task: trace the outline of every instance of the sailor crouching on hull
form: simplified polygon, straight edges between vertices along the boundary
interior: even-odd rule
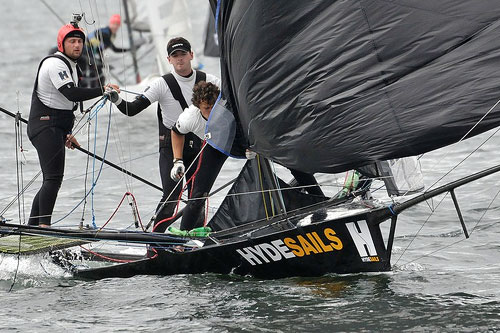
[[[172,140],[172,149],[174,158],[173,162],[174,164],[171,170],[171,177],[174,181],[178,181],[184,176],[185,170],[183,159],[183,149],[185,137],[188,133],[193,133],[202,140],[204,137],[206,124],[212,108],[216,101],[220,91],[217,86],[209,82],[200,81],[193,88],[192,105],[184,110],[177,120],[171,134]],[[204,148],[201,164],[195,180],[190,199],[185,207],[180,226],[181,230],[190,230],[194,228],[203,226],[202,212],[205,199],[214,183],[219,172],[228,156],[209,145]]]
[[[82,88],[78,87],[81,74],[76,62],[82,53],[85,36],[84,31],[77,26],[79,22],[75,21],[60,28],[57,38],[58,52],[43,59],[40,63],[34,85],[27,131],[28,137],[37,151],[43,176],[42,186],[34,198],[28,224],[48,227],[51,223],[51,217],[59,189],[63,180],[65,161],[65,151],[64,147],[73,148],[73,145],[79,146],[78,142],[71,133],[74,121],[74,112],[81,102],[103,95],[103,87],[91,88]],[[108,85],[118,90],[118,86],[114,85]]]

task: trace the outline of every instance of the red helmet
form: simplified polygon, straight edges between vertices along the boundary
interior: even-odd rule
[[[109,22],[110,26],[112,24],[116,24],[121,25],[121,16],[119,14],[115,14],[111,16]]]
[[[85,40],[85,35],[82,29],[75,27],[71,24],[67,24],[62,27],[59,30],[57,38],[57,45],[58,49],[60,52],[64,52],[64,40],[69,37],[78,37],[83,39],[81,40]]]

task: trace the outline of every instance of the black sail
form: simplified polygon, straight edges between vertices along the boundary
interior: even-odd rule
[[[215,57],[219,57],[219,50],[217,37],[215,31],[215,27],[214,16],[211,10],[208,14],[207,24],[206,25],[204,35],[204,50],[203,52],[204,56]]]
[[[267,0],[239,1],[219,0],[217,15],[224,97],[229,101],[240,127],[242,135],[253,150],[288,167],[310,172],[339,172],[376,161],[414,155],[433,150],[483,132],[500,124],[500,107],[491,109],[500,98],[500,6],[498,0],[401,0],[387,1],[377,0],[339,1]]]

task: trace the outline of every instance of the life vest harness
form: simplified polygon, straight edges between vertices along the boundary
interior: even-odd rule
[[[53,127],[61,128],[67,134],[71,133],[73,126],[75,117],[73,113],[79,106],[81,111],[83,112],[83,102],[75,103],[74,109],[69,110],[52,108],[45,105],[39,98],[37,93],[38,81],[40,69],[44,61],[50,58],[57,58],[63,61],[67,66],[72,77],[73,73],[73,70],[68,60],[62,56],[57,54],[53,54],[46,57],[40,62],[37,73],[34,85],[29,118],[27,129],[28,138],[32,139],[46,128]],[[78,66],[77,65],[78,83],[83,75],[82,74]]]

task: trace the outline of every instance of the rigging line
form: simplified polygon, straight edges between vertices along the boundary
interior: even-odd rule
[[[130,159],[128,159],[128,163],[125,159],[125,155],[123,152],[123,148],[122,141],[120,135],[119,126],[114,126],[114,122],[113,125],[113,129],[111,132],[113,136],[115,144],[114,146],[119,160],[119,164],[124,164],[128,166],[128,168],[131,168],[132,164]],[[122,173],[123,180],[127,191],[129,192],[133,192],[133,181],[131,177],[127,177],[127,175]],[[115,119],[113,116],[112,120],[114,121]],[[130,148],[129,151],[130,153]]]
[[[204,150],[207,145],[207,141],[203,140],[202,146],[198,155],[193,161],[190,167],[196,162],[196,159],[198,159],[196,168],[192,175],[188,180],[186,177],[186,182],[182,187],[179,194],[174,214],[172,216],[159,221],[154,225],[152,231],[154,232],[158,227],[161,224],[168,221],[172,221],[170,224],[176,221],[176,217],[178,213],[180,203],[182,199],[183,192],[188,188],[189,184],[191,184],[191,188],[194,188],[195,184],[195,180],[198,173],[201,167],[203,159],[203,154]],[[152,218],[146,228],[146,231],[153,221]],[[177,183],[174,189],[179,185],[177,184],[182,182],[182,177]],[[188,198],[191,199],[192,194],[191,190]],[[162,204],[161,209],[158,209],[159,212],[165,206]],[[195,198],[192,200],[200,200],[199,198]],[[185,177],[186,173],[184,173],[183,178]],[[156,221],[156,215],[154,219]]]
[[[86,167],[84,181],[84,193],[87,193],[88,170],[89,169],[90,155],[87,155],[86,162]],[[85,198],[82,209],[82,214],[79,226],[80,229],[83,229],[84,225],[84,221],[85,213],[87,202],[86,198]],[[88,123],[87,134],[87,150],[90,150],[90,122]]]
[[[19,91],[17,91],[17,106],[18,108],[16,125],[18,129],[19,143],[19,149],[20,151],[23,155],[24,157],[23,140],[22,123],[18,120],[21,116],[19,102]],[[22,159],[20,162],[19,160],[20,170],[20,188],[23,189],[24,187],[24,181],[23,164]],[[24,191],[22,191],[21,198],[22,204],[18,201],[19,205],[23,206],[22,207],[22,221],[24,224],[25,220],[25,204]],[[16,160],[18,159],[17,154],[17,148],[16,151]],[[18,186],[18,194],[19,192],[19,184]]]
[[[203,226],[206,227],[208,222],[209,210],[209,200],[207,197],[205,207],[205,213]]]
[[[117,144],[115,146],[120,162],[124,160],[123,156],[125,156],[124,151],[127,150],[128,152],[128,156],[132,156],[132,150],[131,146],[130,135],[126,135],[127,139],[127,149],[124,149],[124,144],[123,146],[120,134],[119,127],[118,125],[112,133],[118,137],[118,140],[114,140]],[[126,185],[127,191],[133,192],[133,184],[132,179],[123,175],[124,181]],[[127,117],[126,123],[127,129],[127,133],[131,133],[131,125],[130,121],[133,121]],[[132,166],[131,160],[128,161],[128,167],[131,168]],[[123,89],[122,89],[120,87],[120,91],[128,91]],[[162,188],[158,188],[158,189],[163,191]],[[122,54],[124,56],[123,51]],[[127,200],[128,202],[128,197]]]
[[[52,14],[63,24],[65,24],[65,22],[57,13],[45,0],[41,0],[41,1]]]
[[[230,185],[237,181],[238,178],[236,177],[222,185],[220,187],[213,191],[209,193],[208,197],[204,197],[201,199],[207,199],[211,197],[224,189]],[[172,219],[172,223],[174,222],[183,215],[183,209],[181,209],[178,213],[175,218]],[[156,208],[153,210],[149,211],[147,215],[151,214],[156,212]],[[167,203],[172,203],[177,202],[177,200],[173,200],[171,201],[167,201]],[[147,227],[146,225],[146,231],[149,227],[150,225],[149,223]]]
[[[88,196],[95,186],[100,177],[103,168],[104,162],[103,162],[107,151],[109,139],[109,133],[110,121],[108,121],[108,127],[105,144],[104,148],[104,152],[102,162],[99,169],[98,174],[95,180],[92,185],[91,189],[87,192],[83,199],[69,212],[64,216],[58,220],[52,223],[52,225],[58,223],[63,220],[75,211],[86,198]],[[111,109],[110,107],[109,117],[111,117]],[[95,154],[92,155],[96,156]]]
[[[84,16],[85,17],[84,21],[85,27],[86,32],[87,30],[87,37],[85,43],[86,46],[85,49],[87,55],[88,63],[88,65],[89,69],[91,64],[91,59],[93,59],[95,68],[93,68],[89,70],[92,71],[92,69],[96,70],[96,74],[98,74],[97,67],[96,69],[96,64],[94,52],[91,51],[91,45],[88,39],[88,35],[92,32],[89,28],[89,26],[95,25],[96,21],[95,21],[91,5],[89,1],[89,7],[90,9],[92,22],[87,22],[86,18],[83,14],[84,14],[83,6],[82,5],[81,0],[79,0],[80,10],[82,12],[82,16]]]
[[[121,263],[128,263],[136,261],[137,260],[129,260],[117,259],[109,257],[99,253],[95,252],[80,245],[80,248],[93,255],[100,258],[105,259],[109,261]]]
[[[228,235],[232,235],[236,233],[240,233],[242,232],[240,227],[247,225],[268,221],[266,218],[263,218],[251,221],[246,224],[236,227],[232,227],[229,229],[218,231],[219,232],[223,233],[223,237],[227,237]],[[254,229],[249,230],[244,234],[247,235],[268,228],[276,224],[283,223],[286,219],[286,215],[285,217],[282,213],[278,213],[274,218],[282,217],[282,219],[274,221],[269,224],[266,224],[261,227]],[[305,206],[288,211],[290,215],[306,210],[319,205],[323,204],[325,202],[319,202],[321,203],[316,203]],[[340,204],[336,205],[335,208],[343,206],[349,206],[353,202],[347,202]],[[215,238],[217,238],[217,232],[216,232],[211,235],[215,235]],[[310,215],[313,212],[309,212]]]
[[[301,187],[286,187],[288,188],[274,189],[259,190],[251,191],[234,193],[230,193],[226,194],[226,197],[234,197],[246,195],[257,194],[264,194],[271,193],[277,191],[283,191],[294,190],[297,188],[303,188]],[[235,178],[230,181],[222,186],[218,189],[212,192],[207,196],[203,196],[198,198],[193,199],[187,198],[189,199],[183,199],[183,202],[187,203],[186,202],[194,200],[207,199],[211,197],[218,192],[224,188],[235,182],[238,178]],[[178,200],[168,200],[164,201],[165,204],[178,202],[176,201]]]
[[[494,136],[500,131],[500,127],[499,127],[478,146],[474,149],[467,155],[455,166],[446,173],[433,184],[432,183],[431,187],[435,185],[441,180],[448,175],[457,168],[463,163],[471,156],[475,153],[484,145]]]
[[[102,69],[103,69],[103,73],[108,74],[109,74],[109,67],[106,62],[104,58],[104,51],[105,50],[101,49],[101,44],[103,40],[102,36],[102,32],[100,30],[101,25],[99,17],[99,13],[98,9],[97,2],[98,1],[94,0],[94,4],[96,9],[97,15],[97,22],[96,31],[96,37],[99,42],[99,44],[97,48],[98,53],[103,66]],[[103,85],[103,79],[98,71],[97,71],[99,82],[102,87]],[[92,6],[91,0],[89,0],[89,6],[91,10],[92,16],[94,16]],[[95,57],[95,53],[93,52],[94,53],[94,57]]]
[[[404,263],[405,265],[409,264],[438,252],[455,245],[466,240],[468,238],[463,238],[458,240],[433,251],[432,251],[421,256],[408,262]],[[491,201],[478,220],[472,228],[469,233],[469,236],[475,231],[477,227],[484,217],[493,203],[496,199],[500,193],[500,189],[495,195]]]
[[[138,160],[149,156],[155,155],[158,153],[151,153],[144,155],[131,159],[127,160],[122,163],[118,164],[118,165],[132,161]],[[67,180],[71,180],[76,179],[81,177],[85,177],[89,174],[88,170],[87,172],[77,175],[70,177],[64,179]],[[103,166],[103,170],[106,170],[110,168],[110,166],[108,165],[104,167]],[[7,196],[9,197],[0,198],[0,201],[3,200],[10,198],[12,196]]]
[[[139,96],[143,94],[142,93],[134,92],[129,90],[123,89],[120,88],[120,91],[123,92],[129,93],[132,94]]]
[[[115,146],[121,161],[124,156],[125,156],[124,152],[127,150],[128,156],[132,156],[132,146],[131,137],[130,132],[131,134],[131,120],[128,116],[125,122],[126,124],[126,140],[122,141],[120,133],[119,126],[117,126],[117,130],[112,132],[115,136],[115,132],[118,138],[117,145]],[[124,180],[129,186],[129,191],[132,191],[133,181],[124,176]],[[132,168],[132,164],[131,161],[127,164],[128,168]],[[161,188],[159,189],[162,191],[164,190]]]
[[[482,146],[488,142],[498,131],[498,129],[476,148],[471,152],[457,164],[447,172],[439,178],[431,185],[429,186],[427,190],[431,189],[438,183],[455,170],[464,162],[471,156]],[[468,130],[466,134],[462,136],[462,138],[455,143],[459,143],[465,140],[465,139],[479,124],[482,121],[500,104],[500,98],[472,127]],[[421,165],[420,160],[425,154],[421,154],[418,159],[418,165],[421,171]],[[408,189],[401,197],[406,197],[408,193],[412,189]],[[445,152],[447,153],[441,159],[441,160],[445,158],[449,155],[449,152]],[[412,175],[417,173],[417,166],[412,173]],[[436,166],[436,162],[431,169],[432,170]]]
[[[414,176],[418,171],[416,170],[420,170],[420,174],[422,169],[421,167],[420,158],[417,158],[417,166],[415,166],[415,168],[410,174],[410,176]],[[409,189],[405,191],[405,193],[400,197],[406,197],[409,193],[410,192],[414,192],[418,189],[413,189],[413,187],[410,187]]]
[[[179,185],[183,183],[182,179],[186,178],[185,176],[187,173],[191,168],[197,161],[197,160],[204,150],[207,144],[203,144],[199,152],[185,171],[183,176],[176,184],[172,190],[167,197],[168,198],[173,194]],[[165,200],[156,211],[153,217],[156,218],[156,215],[162,210],[165,205],[167,201],[168,200]],[[193,200],[200,199],[202,198],[197,198]],[[145,228],[148,229],[149,225]],[[186,199],[189,200],[189,199],[190,198]]]
[[[90,191],[91,195],[91,199],[90,206],[91,214],[92,228],[95,229],[97,228],[95,221],[94,199],[94,194],[95,176],[95,163],[96,159],[94,157],[92,160],[92,169],[91,186]],[[95,115],[94,128],[94,135],[93,150],[94,154],[96,153],[97,135],[97,126],[98,122],[97,111]],[[92,114],[88,114],[88,120],[90,124],[91,115]],[[87,199],[88,198],[84,197],[86,203]]]
[[[106,160],[102,157],[82,148],[77,146],[73,147],[79,151],[91,156],[92,157],[96,158],[102,162],[120,171],[125,173],[130,176],[148,185],[161,191],[162,191],[162,188],[150,182],[145,179],[140,177],[121,167],[111,162]],[[16,117],[16,115],[5,109],[1,107],[0,106],[0,111],[5,113],[10,116],[14,118]],[[23,118],[19,118],[23,123],[27,124],[28,121]],[[34,177],[36,178],[38,175]]]
[[[122,10],[122,5],[125,5],[126,7],[126,3],[122,3],[121,1],[118,1],[120,18],[121,17],[123,17]],[[122,68],[126,68],[125,65],[125,53],[123,52],[121,52],[122,66]],[[124,37],[122,32],[120,35],[121,39],[121,44],[123,49],[124,41]],[[125,72],[123,72],[123,82],[125,82],[125,87],[127,86],[126,83],[127,82]],[[128,16],[127,14],[127,18],[128,20]],[[129,25],[129,22],[128,23]]]
[[[432,184],[428,189],[429,190],[433,187],[440,181],[454,170],[474,153],[483,145],[488,141],[497,133],[499,129],[498,129],[484,141],[480,144],[480,146],[475,149],[464,158],[458,164]],[[500,98],[481,118],[481,119],[477,121],[467,133],[458,141],[455,143],[459,143],[461,142],[478,126],[480,122],[496,108],[500,103]],[[440,160],[443,160],[450,153],[448,152],[444,155],[445,156],[440,158]],[[431,170],[436,166],[438,162],[436,162]],[[425,155],[426,154],[422,154],[421,157]]]
[[[125,146],[128,153],[128,156],[132,156],[132,144],[130,138],[132,137],[129,135],[131,132],[131,119],[127,119],[126,124],[126,136],[128,139],[126,142]],[[122,71],[123,77],[123,81],[126,89],[127,87],[127,78],[125,70],[126,69],[125,62],[125,52],[121,52],[122,67],[124,70]],[[132,38],[129,19],[128,13],[128,9],[126,7],[125,11],[127,22],[129,37],[129,41],[132,42]],[[127,3],[125,2],[118,1],[119,9],[119,13],[122,18],[123,16],[123,10],[122,6],[127,6]],[[123,156],[124,149],[122,144],[122,140],[119,139],[117,149],[117,151],[119,147],[119,156]],[[132,192],[133,183],[132,180],[129,180],[127,188],[129,192]],[[124,35],[123,33],[120,33],[122,49],[124,44]],[[137,74],[137,64],[138,63],[134,62],[134,66]],[[117,131],[117,136],[120,137],[120,133],[121,132]],[[132,163],[130,163],[128,168],[132,168]],[[125,182],[127,182],[127,177],[124,176]],[[133,59],[135,62],[135,54],[133,54]],[[130,48],[134,45],[129,45]],[[125,89],[122,91],[127,92]]]
[[[127,2],[126,0],[123,0],[124,14],[125,14],[129,44],[130,54],[131,52],[133,66],[135,74],[135,83],[139,83],[141,80],[137,61],[136,54],[136,49],[135,44],[133,39],[133,35],[132,31]],[[123,44],[123,33],[122,35],[122,46]],[[120,7],[120,14],[121,12],[121,5]]]
[[[81,133],[83,128],[86,126],[87,122],[90,122],[96,115],[99,110],[104,106],[107,101],[107,97],[103,97],[97,102],[102,102],[101,103],[97,105],[93,111],[86,112],[87,116],[87,120],[81,125],[80,124],[83,119],[85,116],[85,114],[83,114],[76,124],[73,125],[73,135],[76,135],[77,133]],[[93,103],[95,104],[94,105],[98,103]]]
[[[18,151],[19,141],[18,143],[19,137],[20,115],[19,110],[18,112],[14,126],[15,126],[15,147],[16,165],[16,169],[17,185],[18,193],[20,196],[20,189],[19,158]],[[15,284],[17,277],[20,262],[21,244],[21,237],[23,236],[19,235],[18,244],[17,263],[15,272],[13,280],[8,292],[11,292]],[[19,224],[21,224],[21,205],[18,199],[18,212]]]
[[[263,183],[262,174],[259,155],[256,156],[257,160],[258,169],[259,179],[261,190],[264,207],[265,212],[266,216],[266,220],[269,220],[269,215],[266,202],[266,196],[265,198]]]
[[[41,169],[28,183],[25,188],[22,189],[20,193],[18,193],[0,213],[0,217],[1,216],[6,213],[15,202],[19,199],[21,195],[25,193],[25,192],[34,182],[40,175],[42,173]]]
[[[96,54],[95,56],[94,48],[90,42],[90,39],[88,44],[87,51],[87,55],[91,54],[94,61],[94,69],[97,76],[100,87],[103,87],[104,85],[102,81],[101,76],[97,67]],[[99,34],[98,27],[100,26],[99,22],[99,18],[97,15],[97,25],[94,27],[96,32],[96,37],[99,42],[103,38],[99,38]],[[93,12],[92,5],[89,0],[89,6],[92,18],[93,24],[92,22],[93,26],[96,22],[96,20]],[[84,20],[87,31],[88,31],[87,36],[89,35],[90,31],[88,28],[87,20]],[[81,2],[81,0],[79,0],[80,7],[82,12],[83,12],[83,8]],[[89,59],[89,65],[91,57],[89,55],[88,59]],[[103,57],[101,55],[102,62],[104,63]],[[100,49],[100,47],[97,48]],[[97,9],[97,4],[96,7]],[[91,49],[90,51],[88,50]]]
[[[92,225],[93,229],[97,229],[97,226],[95,222],[94,198],[94,191],[96,183],[95,178],[95,163],[96,159],[94,157],[92,160],[92,185],[90,190],[91,192],[91,207],[92,221]],[[93,143],[94,155],[97,150],[97,142],[98,120],[98,115],[97,111],[101,108],[96,108],[95,114],[94,129],[94,141]],[[108,131],[107,135],[109,138],[109,122],[108,125]],[[89,113],[89,122],[92,117],[91,113],[90,115]],[[111,107],[110,109],[110,116],[111,114]]]
[[[402,258],[402,257],[408,249],[419,234],[425,225],[430,219],[434,214],[436,210],[444,200],[447,196],[449,192],[446,192],[441,199],[437,204],[435,207],[435,209],[433,210],[422,224],[415,234],[414,234],[409,243],[404,249],[403,251],[397,260],[395,264],[397,264]]]
[[[126,164],[130,170],[132,166],[132,159],[130,159],[126,162],[124,156],[125,156],[124,151],[128,151],[128,156],[132,156],[131,139],[130,141],[131,135],[126,135],[127,140],[122,140],[120,134],[119,126],[116,126],[112,132],[113,137],[115,137],[115,144],[114,146],[116,150],[118,158],[119,158],[120,164]],[[123,174],[124,183],[125,183],[127,191],[133,192],[133,182],[129,174]],[[128,116],[125,122],[126,124],[127,133],[131,133],[131,120]],[[163,191],[161,187],[157,187],[157,189]],[[121,143],[126,141],[126,145]],[[125,145],[128,148],[124,148]],[[122,91],[124,89],[119,89]],[[113,116],[113,120],[115,119]]]
[[[273,161],[270,161],[271,167],[272,165],[273,176],[274,176],[278,192],[277,192],[279,200],[281,201],[281,206],[286,217],[287,213],[287,212],[281,189],[279,183],[279,179],[276,174],[275,165]]]
[[[122,197],[120,201],[115,209],[111,215],[105,223],[97,230],[96,235],[106,227],[106,226],[112,219],[116,214],[121,206],[126,197],[131,194],[130,192],[126,192]]]
[[[144,51],[137,51],[143,53],[138,57],[137,58],[138,62],[139,62],[149,56],[155,50],[156,46],[155,45],[151,45],[150,48]],[[130,65],[125,64],[123,69],[115,75],[118,76],[122,75],[126,76],[126,70],[127,72],[130,68]],[[152,43],[148,41],[147,44]]]
[[[111,72],[109,65],[104,68],[107,70],[105,74],[108,75],[108,78],[111,77],[115,79],[120,86],[124,83],[118,78],[117,74],[116,76],[113,72]],[[100,75],[96,67],[96,70],[97,76],[102,87],[102,85],[101,76]],[[108,15],[108,11],[107,9],[106,2],[104,2],[105,9],[106,15]],[[91,10],[93,16],[91,0],[89,0],[89,6]],[[100,59],[104,60],[103,54],[104,53],[100,52]],[[92,50],[92,55],[94,58],[94,64],[95,62],[95,54]],[[95,4],[96,9],[98,9],[96,1]],[[99,37],[96,38],[99,40]],[[94,22],[95,24],[95,20],[94,18]],[[100,24],[97,25],[100,26]],[[98,36],[98,34],[95,35]],[[90,56],[89,59],[90,61]]]

